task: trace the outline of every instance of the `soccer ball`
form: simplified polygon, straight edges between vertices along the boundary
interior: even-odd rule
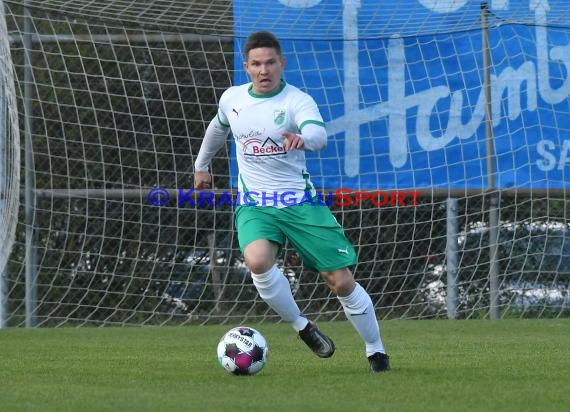
[[[217,349],[218,360],[221,366],[229,373],[237,375],[253,375],[259,372],[264,366],[267,360],[268,352],[268,346],[266,340],[260,332],[250,327],[242,326],[231,329],[223,335],[218,344]]]

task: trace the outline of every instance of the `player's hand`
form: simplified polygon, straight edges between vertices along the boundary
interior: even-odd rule
[[[197,190],[201,190],[210,189],[211,187],[212,182],[212,178],[209,172],[205,171],[195,171],[194,176],[194,186]]]
[[[304,141],[302,137],[299,135],[288,131],[284,133],[283,134],[284,139],[285,137],[284,146],[285,150],[288,151],[296,149],[302,149],[304,146]]]

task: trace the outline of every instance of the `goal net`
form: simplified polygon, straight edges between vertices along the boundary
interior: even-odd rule
[[[258,296],[238,248],[233,223],[233,208],[224,193],[235,194],[236,170],[233,141],[229,140],[212,164],[215,192],[210,203],[191,193],[193,165],[207,124],[216,114],[218,99],[228,86],[248,81],[243,68],[243,43],[250,32],[265,29],[280,37],[287,62],[284,78],[315,98],[327,124],[329,140],[326,150],[307,154],[312,182],[331,198],[331,208],[358,252],[359,262],[354,269],[357,280],[369,291],[380,318],[568,317],[570,282],[570,233],[566,193],[570,143],[570,9],[567,1],[447,0],[283,0],[103,1],[79,0],[3,1],[9,44],[0,44],[3,99],[1,120],[18,119],[2,130],[1,237],[7,239],[17,223],[15,244],[3,240],[0,256],[8,257],[0,298],[5,300],[6,323],[13,326],[188,324],[279,320]],[[342,308],[317,274],[306,270],[289,244],[279,262],[303,312],[313,319],[343,319]],[[29,193],[21,208],[9,185],[21,172],[19,194]],[[28,154],[20,168],[16,154]],[[10,93],[10,76],[14,76],[15,96]]]

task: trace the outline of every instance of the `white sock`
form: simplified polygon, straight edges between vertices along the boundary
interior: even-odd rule
[[[253,282],[260,296],[273,310],[279,314],[284,321],[290,323],[295,330],[299,331],[305,328],[309,321],[302,315],[298,306],[295,301],[291,291],[290,285],[288,281],[275,264],[269,271],[261,274],[256,274],[252,273]]]
[[[345,314],[357,331],[365,343],[366,349],[366,356],[369,356],[377,352],[386,353],[381,339],[378,322],[376,316],[371,298],[363,287],[357,283],[355,288],[351,294],[345,297],[337,296],[344,309]]]

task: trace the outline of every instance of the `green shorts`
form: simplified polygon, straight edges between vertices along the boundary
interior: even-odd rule
[[[305,267],[310,270],[322,272],[345,268],[357,263],[357,257],[352,245],[346,237],[343,230],[327,206],[306,204],[281,208],[250,206],[237,206],[235,213],[235,222],[240,248],[242,252],[248,244],[256,240],[263,239],[269,240],[283,246],[287,238],[300,256]]]

